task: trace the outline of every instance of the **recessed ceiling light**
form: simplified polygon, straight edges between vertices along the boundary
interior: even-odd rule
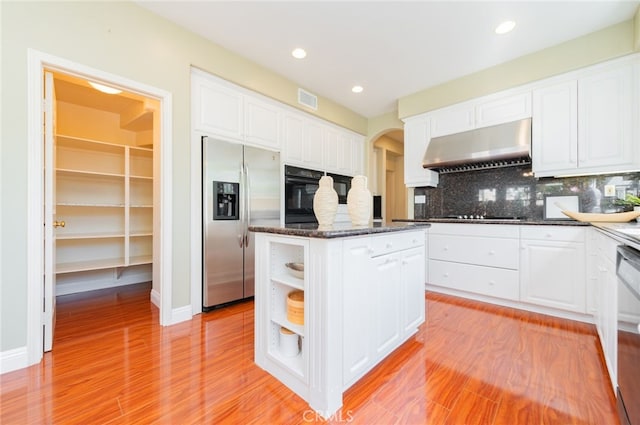
[[[517,24],[513,21],[504,21],[495,28],[495,33],[498,34],[505,34],[513,30],[516,25]]]
[[[291,52],[292,56],[298,59],[302,59],[306,57],[307,54],[305,50],[301,48],[296,48]]]
[[[108,86],[97,83],[96,82],[88,81],[89,84],[95,89],[104,93],[109,94],[118,94],[122,92],[123,91],[109,86]]]
[[[351,90],[352,90],[353,93],[361,93],[363,91],[363,87],[358,85],[354,85],[356,86],[353,86]]]

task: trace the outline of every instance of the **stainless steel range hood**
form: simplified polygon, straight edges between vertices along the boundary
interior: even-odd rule
[[[423,167],[441,172],[452,172],[517,165],[530,163],[531,133],[531,118],[522,120],[478,129],[439,137],[432,138],[428,145],[423,161]]]

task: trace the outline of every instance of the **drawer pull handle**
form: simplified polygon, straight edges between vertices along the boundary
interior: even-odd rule
[[[494,254],[495,256],[495,251],[494,250],[490,250],[489,253],[489,255],[493,256]]]
[[[545,236],[549,238],[553,236],[553,234],[551,233],[546,233],[546,235]]]
[[[449,274],[447,273],[443,273],[443,277],[448,278],[449,276]]]
[[[389,242],[387,243],[386,244],[386,248],[388,248],[388,249],[392,248],[393,244]]]
[[[495,284],[495,281],[491,280],[490,282],[489,280],[489,285],[492,286],[496,285]]]

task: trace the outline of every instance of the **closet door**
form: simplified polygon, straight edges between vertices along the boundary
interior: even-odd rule
[[[56,262],[55,243],[55,228],[63,224],[56,221],[55,156],[54,136],[55,132],[55,96],[53,76],[50,72],[45,72],[45,113],[44,168],[45,176],[44,181],[45,185],[44,220],[44,305],[43,319],[44,329],[43,352],[51,351],[55,324],[55,310],[56,306],[55,287],[56,272],[55,267]]]

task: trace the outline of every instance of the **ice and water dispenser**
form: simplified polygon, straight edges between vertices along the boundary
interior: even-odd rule
[[[214,203],[214,220],[239,220],[239,183],[213,181]]]

